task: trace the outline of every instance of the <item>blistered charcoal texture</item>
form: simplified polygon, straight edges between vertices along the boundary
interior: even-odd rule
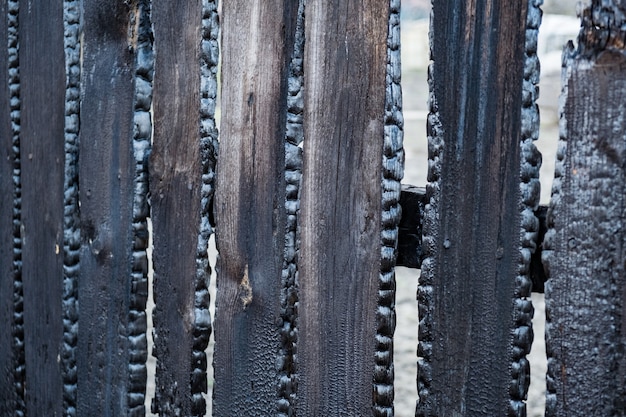
[[[281,311],[281,348],[278,362],[278,397],[277,410],[279,416],[293,416],[295,402],[297,398],[297,329],[298,273],[297,266],[299,246],[298,223],[302,169],[302,143],[304,139],[302,120],[303,114],[303,82],[304,34],[305,0],[300,0],[299,5],[294,46],[289,67],[285,153],[285,175],[286,195],[285,208],[286,212],[285,253],[282,272]]]
[[[373,410],[376,417],[392,416],[394,412],[393,402],[394,398],[393,335],[395,328],[395,273],[394,269],[397,255],[398,227],[401,215],[400,199],[401,183],[404,171],[403,126],[401,78],[400,39],[400,0],[390,0],[389,23],[387,42],[387,62],[384,140],[383,148],[382,195],[381,262],[378,294],[377,327],[375,357]]]
[[[209,309],[210,300],[209,285],[211,270],[208,257],[208,241],[213,232],[212,217],[211,212],[215,186],[215,169],[218,147],[218,132],[215,119],[215,112],[217,96],[217,72],[219,56],[218,37],[219,31],[218,0],[202,0],[202,33],[200,63],[201,78],[200,87],[200,150],[202,175],[201,184],[200,219],[200,228],[197,242],[194,311],[193,345],[191,371],[192,412],[194,416],[203,416],[206,411],[206,401],[204,396],[208,389],[206,349],[208,345],[212,327]]]
[[[77,384],[76,351],[78,332],[78,289],[80,241],[79,194],[78,164],[79,160],[78,148],[80,121],[80,80],[81,74],[80,51],[80,2],[76,0],[65,0],[64,5],[64,38],[66,81],[65,108],[65,126],[64,130],[65,144],[64,213],[64,232],[63,247],[64,255],[63,300],[63,344],[62,349],[63,407],[66,416],[76,416],[76,396]]]
[[[150,113],[152,98],[153,62],[152,27],[150,16],[151,3],[147,0],[138,0],[134,16],[137,32],[135,74],[135,98],[133,126],[134,185],[132,231],[133,235],[130,306],[128,321],[128,344],[130,352],[129,370],[128,407],[130,416],[145,416],[145,401],[147,377],[146,363],[148,354],[147,337],[147,318],[146,307],[148,296],[148,263],[147,250],[149,242],[148,219],[149,215],[148,194],[149,190],[148,177],[148,159],[150,151],[152,124]]]
[[[515,327],[513,331],[513,338],[510,393],[511,399],[509,416],[524,416],[526,412],[526,401],[530,379],[530,364],[526,357],[530,352],[533,339],[532,320],[534,309],[530,298],[532,287],[530,276],[531,257],[536,250],[539,227],[539,222],[534,213],[539,204],[540,192],[539,172],[541,164],[541,155],[534,143],[539,137],[539,109],[537,103],[540,66],[537,54],[537,42],[542,13],[540,6],[544,0],[529,0],[526,28],[524,74],[522,96],[521,123],[521,149],[520,168],[521,216],[519,272],[516,278],[516,289],[514,303],[514,313]]]
[[[626,145],[624,141],[626,89],[624,38],[626,18],[624,2],[594,0],[579,12],[583,22],[576,49],[571,41],[563,51],[562,90],[560,105],[560,136],[550,205],[547,218],[548,230],[545,237],[543,259],[548,275],[546,286],[546,347],[548,359],[546,405],[546,416],[623,416],[626,409],[626,338],[624,313],[626,285],[624,238],[624,189]]]
[[[7,34],[10,105],[10,113],[12,136],[11,156],[13,163],[13,225],[13,307],[14,311],[12,327],[13,331],[13,352],[16,359],[14,364],[13,375],[16,393],[16,406],[15,415],[23,416],[25,412],[25,366],[23,302],[22,267],[21,196],[21,157],[20,142],[21,120],[20,78],[19,55],[19,26],[18,17],[20,4],[19,0],[8,0],[7,7],[8,32]]]

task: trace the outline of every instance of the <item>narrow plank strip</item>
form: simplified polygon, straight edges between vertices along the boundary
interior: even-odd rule
[[[202,4],[200,0],[182,2],[155,1],[152,6],[152,17],[154,32],[155,66],[153,109],[154,133],[151,161],[150,183],[154,241],[153,261],[154,269],[154,295],[155,307],[153,314],[155,344],[153,354],[157,358],[156,381],[157,390],[151,411],[165,415],[196,415],[192,399],[192,382],[195,313],[195,287],[197,246],[201,223],[201,182],[202,178],[200,134],[200,53]]]
[[[284,259],[286,217],[285,202],[285,137],[287,110],[287,82],[290,57],[294,47],[294,34],[297,18],[298,2],[283,0],[235,0],[225,5],[223,12],[222,51],[222,128],[215,206],[217,227],[216,244],[219,252],[215,331],[216,343],[214,361],[216,385],[214,389],[214,414],[219,415],[252,415],[274,413],[278,402],[278,380],[277,357],[281,348],[281,278]]]
[[[387,44],[389,0],[344,0],[324,1],[307,1],[306,21],[305,68],[304,159],[301,204],[301,237],[299,279],[300,286],[298,356],[300,360],[297,415],[372,415],[379,279],[381,269],[382,157],[384,132]]]
[[[104,415],[109,416],[126,414],[127,405],[129,350],[128,334],[132,241],[132,214],[134,167],[132,151],[134,101],[134,71],[136,39],[129,28],[134,11],[127,2],[88,0],[83,2],[83,75],[81,79],[83,96],[81,105],[79,191],[80,195],[81,229],[80,268],[78,299],[80,312],[76,359],[78,374],[77,415]]]
[[[514,307],[521,294],[518,278],[522,256],[520,241],[521,219],[521,200],[532,197],[520,193],[520,149],[522,93],[527,2],[495,2],[491,0],[478,0],[474,2],[433,2],[431,51],[433,63],[429,71],[431,113],[428,118],[429,152],[429,179],[423,241],[425,253],[418,291],[420,321],[418,355],[418,402],[416,416],[489,415],[525,415],[524,403],[519,400],[518,387],[526,385],[524,370],[518,368],[518,363],[530,347],[532,329],[526,325],[519,325]]]
[[[577,50],[570,43],[564,52],[563,90],[561,100],[560,140],[545,243],[544,262],[548,269],[549,278],[545,285],[547,322],[546,329],[546,345],[548,357],[546,416],[623,416],[626,406],[626,295],[625,196],[626,120],[626,58],[624,41],[626,18],[622,1],[592,1],[582,12],[582,26]]]
[[[15,155],[12,149],[13,133],[11,126],[11,97],[9,79],[9,47],[8,43],[0,46],[0,102],[0,146],[1,152],[0,169],[0,199],[0,388],[0,415],[12,415],[16,412],[17,402],[17,393],[15,388],[14,371],[17,359],[13,339],[14,303],[14,282],[15,278],[13,263],[14,256],[13,219],[15,185],[13,179],[13,167]],[[3,0],[0,4],[0,33],[3,39],[9,39],[8,29],[8,2]]]
[[[25,410],[27,415],[61,415],[63,395],[59,358],[62,338],[61,287],[63,272],[63,209],[64,141],[65,64],[63,44],[63,5],[59,2],[36,1],[21,2],[19,9],[19,64],[21,92],[21,129],[20,142],[22,185],[22,246],[24,310],[24,338],[26,371]]]

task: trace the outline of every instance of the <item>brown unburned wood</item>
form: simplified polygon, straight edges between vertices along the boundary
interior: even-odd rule
[[[294,46],[298,2],[285,0],[235,0],[225,4],[222,17],[222,106],[221,135],[215,205],[217,247],[219,252],[216,302],[214,370],[215,374],[214,414],[227,416],[276,414],[278,402],[278,377],[281,342],[281,277],[284,258],[286,217],[285,200],[285,136],[287,109],[287,88],[288,66]]]
[[[63,269],[63,202],[65,65],[63,43],[63,8],[60,2],[35,1],[19,9],[19,61],[21,105],[20,114],[21,128],[20,137],[22,200],[21,220],[24,341],[26,370],[25,415],[61,416],[63,403],[61,369],[59,358],[63,332],[61,304]]]
[[[328,2],[307,0],[304,71],[305,76],[304,153],[301,206],[301,237],[299,273],[300,290],[298,351],[299,375],[297,414],[314,416],[331,415],[372,415],[373,395],[373,375],[376,347],[378,284],[381,260],[381,224],[383,127],[385,110],[385,75],[387,59],[387,17],[389,13],[389,0],[336,0]]]

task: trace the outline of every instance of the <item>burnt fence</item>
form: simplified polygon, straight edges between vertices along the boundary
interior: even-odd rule
[[[400,58],[400,0],[229,0],[218,9],[217,1],[5,0],[1,2],[0,150],[0,416],[145,416],[148,347],[146,302],[151,291],[155,300],[152,355],[156,357],[156,390],[151,412],[166,416],[204,416],[209,379],[213,379],[213,415],[393,416],[395,263],[422,268],[417,291],[419,330],[416,416],[524,416],[530,373],[527,357],[533,339],[531,291],[545,290],[547,313],[546,416],[622,416],[626,414],[626,305],[624,208],[625,202],[626,4],[617,0],[593,0],[581,11],[582,25],[577,48],[570,44],[564,50],[559,152],[550,208],[538,207],[540,154],[533,144],[539,130],[537,36],[541,19],[540,1],[433,1],[428,129],[428,183],[423,190],[401,185],[404,164]],[[209,315],[209,281],[211,266],[217,269],[216,315]],[[206,349],[212,330],[215,336],[214,375],[207,375]],[[209,266],[207,243],[214,232],[219,253],[217,265]],[[219,79],[221,117],[219,139],[215,116]],[[149,281],[148,242],[152,241],[153,281]]]

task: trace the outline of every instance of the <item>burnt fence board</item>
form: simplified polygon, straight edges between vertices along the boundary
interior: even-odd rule
[[[429,152],[429,180],[423,234],[425,252],[418,292],[420,322],[418,354],[418,393],[417,416],[525,415],[524,402],[528,379],[528,362],[524,362],[532,340],[532,331],[527,322],[519,324],[515,305],[520,296],[518,284],[521,221],[520,208],[520,151],[522,79],[527,8],[525,2],[495,2],[481,0],[470,3],[457,2],[433,2],[431,45],[433,63],[429,71],[431,113],[428,117]]]
[[[16,365],[17,355],[13,347],[13,325],[14,318],[13,295],[14,291],[13,254],[13,217],[14,195],[13,173],[14,155],[12,148],[11,112],[9,82],[9,48],[8,44],[0,46],[0,63],[1,67],[0,88],[0,194],[0,256],[0,388],[0,415],[8,415],[15,411],[16,405],[16,391],[14,383],[14,370]],[[0,5],[0,31],[3,40],[8,34],[8,3],[4,0]]]
[[[63,9],[61,4],[41,1],[19,9],[19,62],[21,99],[20,120],[20,137],[22,200],[21,218],[24,337],[27,388],[25,392],[26,414],[39,415],[62,415],[62,399],[61,369],[58,360],[63,332],[61,316],[61,285],[63,274],[63,193],[65,66],[63,46]]]
[[[132,10],[126,2],[92,1],[83,1],[83,66],[79,155],[80,231],[81,240],[78,294],[79,312],[76,359],[76,366],[78,374],[77,415],[119,415],[126,413],[127,405],[129,350],[128,333],[132,241],[133,163],[132,155],[134,88],[134,66],[133,39],[129,36]]]
[[[544,261],[549,271],[546,286],[546,343],[548,362],[546,416],[622,416],[626,411],[626,274],[624,260],[626,255],[624,223],[625,219],[625,172],[624,167],[626,122],[624,118],[626,98],[626,58],[624,52],[624,24],[626,20],[622,2],[604,2],[594,1],[583,10],[581,31],[577,50],[570,44],[564,52],[563,91],[561,105],[560,139],[548,223]]]
[[[303,174],[302,179],[299,267],[300,296],[299,300],[298,373],[298,398],[296,411],[298,415],[371,415],[373,403],[373,373],[375,365],[378,291],[381,263],[382,159],[387,55],[386,51],[388,27],[389,1],[383,0],[322,2],[307,1],[306,8],[304,73],[305,77]]]
[[[200,116],[200,46],[202,18],[202,1],[195,0],[182,3],[157,1],[152,4],[152,19],[154,31],[155,73],[153,84],[154,91],[153,106],[154,133],[150,167],[150,185],[153,228],[154,302],[154,346],[153,355],[157,358],[155,399],[152,404],[152,411],[164,415],[203,415],[205,406],[201,394],[207,387],[197,386],[201,381],[191,381],[196,360],[206,363],[206,358],[194,357],[194,333],[198,330],[196,326],[195,290],[197,247],[201,224],[201,193]]]
[[[222,113],[215,207],[217,248],[219,252],[216,302],[214,370],[215,374],[214,411],[215,415],[252,415],[273,414],[278,411],[278,389],[279,381],[277,363],[281,360],[281,298],[286,226],[285,143],[287,116],[287,95],[289,63],[294,46],[298,2],[281,0],[261,1],[236,0],[229,3],[222,14]]]

